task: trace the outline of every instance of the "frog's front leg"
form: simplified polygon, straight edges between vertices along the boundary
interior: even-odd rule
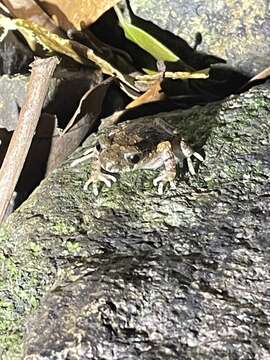
[[[87,182],[85,184],[83,188],[85,191],[88,190],[89,185],[92,184],[93,189],[93,193],[97,196],[99,191],[98,190],[98,184],[99,182],[103,182],[107,187],[111,187],[112,183],[116,181],[115,177],[109,174],[103,173],[99,157],[99,153],[96,148],[91,148],[87,150],[86,150],[81,158],[75,160],[71,163],[71,167],[73,167],[79,164],[88,160],[92,159],[91,166],[91,175]]]
[[[95,148],[88,148],[83,154],[83,156],[73,161],[70,165],[72,167],[74,167],[83,162],[87,162],[86,161],[92,158],[96,158],[97,156],[97,152]]]
[[[98,188],[98,184],[99,182],[103,182],[107,187],[111,187],[112,183],[112,182],[116,182],[116,178],[112,175],[105,173],[102,172],[102,169],[99,158],[95,158],[92,162],[91,167],[91,175],[87,182],[85,184],[83,188],[86,191],[91,183],[92,185],[94,195],[98,195],[99,190]]]
[[[158,177],[153,180],[153,182],[154,186],[158,186],[158,193],[162,195],[164,187],[167,183],[169,183],[171,188],[174,189],[176,188],[174,181],[174,180],[176,176],[176,161],[174,153],[172,147],[171,143],[169,141],[165,141],[160,143],[157,147],[156,152],[157,157],[161,160],[164,165],[165,169],[160,173]]]

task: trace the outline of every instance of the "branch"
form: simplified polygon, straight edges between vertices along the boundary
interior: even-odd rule
[[[15,188],[29,150],[42,109],[43,103],[47,93],[50,81],[56,66],[59,62],[56,56],[45,59],[36,59],[31,65],[32,69],[27,91],[26,98],[21,110],[17,125],[11,140],[4,160],[0,172],[0,223],[3,221],[5,212],[10,201],[13,192]]]

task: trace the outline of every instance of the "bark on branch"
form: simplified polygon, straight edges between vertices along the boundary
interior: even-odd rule
[[[48,90],[49,82],[59,61],[56,56],[45,59],[36,59],[31,65],[32,70],[26,96],[25,102],[21,110],[17,126],[12,137],[8,150],[0,170],[0,223],[3,221],[4,215],[18,180],[26,158],[32,141],[39,118],[44,100]]]

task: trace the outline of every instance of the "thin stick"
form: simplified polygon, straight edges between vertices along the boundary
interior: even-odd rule
[[[20,113],[17,125],[12,137],[4,160],[0,172],[0,223],[3,221],[5,212],[9,203],[18,180],[26,158],[34,135],[35,131],[41,112],[44,100],[47,93],[50,79],[52,76],[56,66],[59,62],[58,57],[52,57],[45,59],[36,59],[31,65],[32,69],[25,100]]]

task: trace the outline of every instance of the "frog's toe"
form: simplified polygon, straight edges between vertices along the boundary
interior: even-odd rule
[[[93,181],[91,178],[84,184],[83,190],[86,191],[88,190],[90,184],[94,182]]]
[[[191,175],[195,175],[195,171],[192,161],[190,157],[187,158],[187,163],[189,172]]]
[[[87,191],[90,184],[92,184],[93,191],[94,195],[96,195],[97,196],[99,191],[98,188],[98,184],[99,182],[103,182],[107,187],[111,187],[112,183],[112,182],[116,182],[116,178],[113,175],[101,173],[99,173],[97,174],[90,177],[90,178],[85,184],[83,189],[86,191]]]
[[[196,157],[199,161],[204,162],[204,159],[199,153],[195,152],[194,151],[193,156]]]
[[[176,188],[176,185],[174,181],[161,181],[157,184],[158,188],[158,194],[161,195],[163,194],[165,185],[168,183],[170,184],[170,188],[173,190],[177,189]]]
[[[196,173],[194,168],[193,163],[191,159],[191,156],[190,156],[188,157],[187,158],[187,163],[189,172],[191,175],[195,175]],[[203,162],[204,160],[204,159],[199,153],[195,152],[193,152],[192,155],[200,161]]]
[[[99,178],[99,181],[103,182],[107,187],[111,187],[112,183],[112,182],[116,182],[116,178],[112,175],[108,174],[101,174]]]
[[[164,184],[165,183],[161,182],[158,184],[158,194],[161,195],[163,194],[164,188]]]
[[[171,189],[175,189],[176,187],[174,180],[175,178],[175,172],[169,172],[165,171],[167,172],[162,172],[158,177],[153,180],[153,185],[158,187],[158,193],[161,194],[162,194],[164,190],[164,186],[168,183],[170,184]]]
[[[176,190],[176,185],[174,181],[170,181],[169,184],[170,184],[170,188],[173,190]]]
[[[98,196],[99,191],[97,183],[93,183],[92,187],[93,193],[95,196]]]

